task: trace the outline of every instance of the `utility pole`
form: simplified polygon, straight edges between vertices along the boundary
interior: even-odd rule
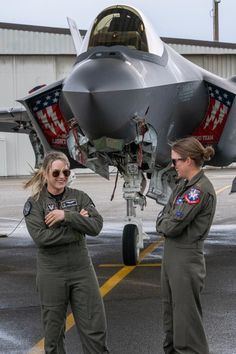
[[[221,1],[222,0],[213,0],[213,40],[215,41],[219,41],[219,13],[218,6]]]

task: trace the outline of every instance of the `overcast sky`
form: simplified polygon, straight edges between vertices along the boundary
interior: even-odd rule
[[[74,19],[80,29],[88,29],[92,21],[101,10],[108,6],[115,4],[125,4],[132,5],[141,10],[152,23],[159,36],[165,37],[186,38],[191,39],[212,40],[213,36],[213,20],[212,16],[213,0],[135,0],[116,2],[109,0],[0,0],[0,22],[15,23],[68,28],[66,17],[70,17]],[[220,41],[227,42],[236,43],[236,0],[221,0],[219,7],[219,25]]]

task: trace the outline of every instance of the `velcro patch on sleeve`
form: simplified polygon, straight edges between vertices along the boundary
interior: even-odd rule
[[[189,192],[184,195],[184,197],[187,203],[190,204],[197,204],[199,203],[201,199],[200,200],[201,191],[195,188],[191,188]]]
[[[178,196],[175,201],[175,205],[179,205],[183,203],[183,198]]]
[[[176,211],[175,216],[178,218],[183,218],[184,216],[184,212],[180,211]]]
[[[27,201],[24,206],[23,213],[23,214],[25,217],[30,214],[31,208],[32,210],[32,205],[30,201]]]

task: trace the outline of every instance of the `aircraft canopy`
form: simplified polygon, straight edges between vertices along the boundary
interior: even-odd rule
[[[100,13],[94,22],[89,41],[89,49],[98,46],[104,46],[123,45],[137,50],[148,51],[147,41],[144,24],[138,13],[137,14],[135,10],[125,6],[118,6],[109,8]]]

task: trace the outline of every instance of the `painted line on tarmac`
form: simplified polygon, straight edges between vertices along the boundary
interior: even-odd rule
[[[110,278],[100,287],[100,291],[103,298],[105,296],[117,285],[130,273],[138,266],[140,266],[140,263],[139,265],[131,266],[125,266],[121,264],[122,268],[118,271]],[[140,253],[140,261],[144,259],[146,255],[151,253],[163,243],[163,239],[159,239],[161,240],[156,241],[151,244]],[[27,353],[30,354],[43,354],[44,352],[44,338],[43,338]],[[66,330],[67,332],[70,328],[74,326],[75,323],[74,320],[72,312],[71,314],[67,316],[66,325]]]
[[[223,187],[220,189],[216,191],[216,195],[220,194],[222,192],[231,187],[231,185],[226,185],[228,186]]]
[[[19,221],[22,219],[16,218],[12,218],[4,217],[0,217],[0,220],[13,221]]]
[[[122,280],[137,267],[137,265],[131,266],[126,266],[122,265],[122,269],[119,270],[100,287],[100,291],[102,296],[103,297],[109,293],[115,286],[119,284],[121,280]],[[151,253],[158,247],[163,243],[163,239],[156,241],[150,245],[140,253],[140,261],[144,259],[147,254]]]
[[[119,268],[124,266],[124,264],[100,264],[99,267],[110,268],[115,267],[113,268],[119,267]],[[144,264],[137,264],[136,267],[160,267],[161,265],[161,263],[157,264],[159,263],[155,264],[151,263],[148,263]]]

